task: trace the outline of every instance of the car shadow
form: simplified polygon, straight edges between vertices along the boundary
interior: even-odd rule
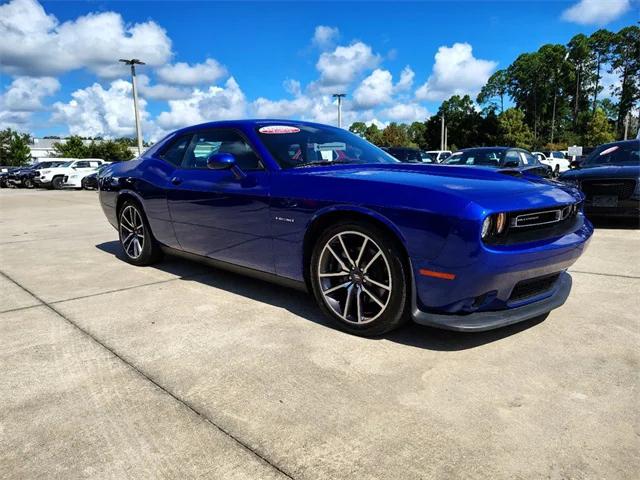
[[[309,293],[297,290],[210,266],[176,256],[167,255],[161,262],[147,268],[154,268],[175,275],[184,280],[198,282],[204,285],[220,289],[264,303],[288,310],[297,316],[329,328],[335,328],[331,321],[324,316]],[[385,340],[413,347],[437,351],[456,351],[474,348],[503,339],[533,327],[544,321],[548,315],[546,315],[491,331],[471,333],[449,331],[416,324],[411,321],[398,330],[370,339],[374,341]],[[124,262],[125,258],[118,241],[111,241],[95,245],[98,249],[113,255]]]

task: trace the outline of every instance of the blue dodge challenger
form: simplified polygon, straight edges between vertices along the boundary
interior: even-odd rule
[[[583,195],[573,187],[524,174],[514,176],[490,169],[401,163],[382,150],[343,129],[313,123],[276,120],[251,120],[207,123],[174,132],[145,152],[139,159],[107,166],[99,175],[100,203],[110,223],[117,229],[125,258],[134,265],[152,265],[167,251],[312,292],[321,308],[342,330],[361,335],[378,335],[398,327],[410,317],[417,323],[461,331],[483,331],[543,315],[565,303],[571,288],[571,277],[566,271],[583,252],[594,229],[582,212]]]

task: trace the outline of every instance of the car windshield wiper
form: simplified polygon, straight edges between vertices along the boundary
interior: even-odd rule
[[[314,166],[330,165],[337,164],[353,164],[358,162],[347,161],[341,160],[330,161],[328,160],[325,160],[321,161],[313,161],[300,163],[292,167],[294,168]]]

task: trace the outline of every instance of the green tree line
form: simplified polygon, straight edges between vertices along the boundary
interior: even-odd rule
[[[413,146],[425,149],[440,148],[441,119],[444,115],[448,132],[448,146],[455,148],[501,144],[533,149],[546,148],[559,148],[574,144],[593,146],[623,137],[625,119],[640,103],[640,27],[630,26],[622,29],[616,33],[601,29],[589,36],[577,34],[566,44],[545,44],[535,52],[522,54],[509,66],[494,73],[481,90],[474,102],[468,95],[462,96],[455,95],[442,103],[436,114],[424,122],[415,122],[409,125],[392,123],[383,129],[357,121],[349,129],[379,146]],[[605,91],[605,75],[620,79]],[[629,129],[632,135],[638,130],[638,118],[631,118]]]
[[[123,138],[112,140],[93,140],[87,145],[83,142],[83,138],[76,136],[71,136],[63,142],[55,142],[53,146],[58,157],[75,158],[99,158],[109,162],[131,160],[134,156],[128,147],[135,145],[135,141],[128,138]]]

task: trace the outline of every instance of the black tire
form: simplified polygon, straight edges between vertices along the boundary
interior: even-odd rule
[[[23,182],[23,186],[28,189],[33,189],[35,186],[33,180],[29,179],[25,179]]]
[[[51,188],[58,190],[62,189],[63,181],[63,177],[61,176],[56,176],[58,177],[54,177],[51,182]]]
[[[355,221],[337,224],[325,230],[320,236],[314,247],[309,268],[313,293],[321,309],[341,329],[350,333],[362,336],[377,336],[398,328],[408,320],[409,284],[406,268],[403,261],[404,253],[390,234],[373,224]],[[346,267],[350,270],[348,274],[342,274]],[[332,250],[342,259],[337,259]],[[320,278],[321,273],[325,276]]]
[[[143,210],[137,202],[126,200],[118,211],[118,227],[120,244],[126,261],[134,265],[141,266],[151,265],[159,261],[162,257],[162,251],[159,244],[154,238]],[[133,233],[134,238],[129,237],[129,233]]]
[[[86,184],[86,179],[84,178],[82,178],[81,183],[81,190],[88,190],[88,188]]]
[[[554,170],[553,174],[555,178],[559,177],[560,173],[560,169],[559,165],[556,165],[554,169]]]

